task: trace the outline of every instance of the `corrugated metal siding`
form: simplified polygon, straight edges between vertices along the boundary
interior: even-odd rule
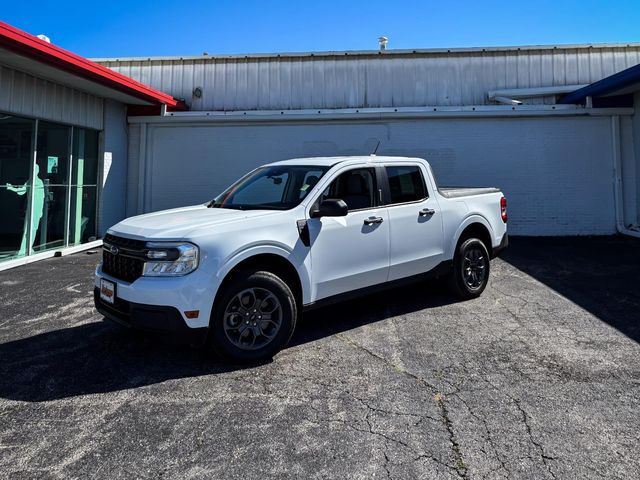
[[[373,54],[275,57],[166,59],[99,61],[104,65],[160,90],[186,100],[193,110],[270,110],[478,105],[487,104],[486,93],[491,90],[591,83],[640,62],[640,45],[612,47],[581,47],[546,49],[526,49],[371,55]],[[525,103],[554,103],[554,97],[527,99]],[[193,97],[194,87],[202,87],[202,98]]]
[[[22,72],[0,65],[0,111],[20,115],[59,122],[101,130],[103,121],[103,99],[89,94],[32,76]]]

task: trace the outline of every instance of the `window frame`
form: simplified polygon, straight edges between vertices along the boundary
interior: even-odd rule
[[[309,203],[309,207],[307,211],[308,217],[311,218],[311,213],[319,207],[319,201],[322,196],[324,191],[332,185],[338,178],[344,174],[354,170],[370,170],[373,178],[373,189],[374,193],[373,198],[373,206],[359,209],[349,209],[347,215],[353,212],[360,212],[370,210],[374,210],[384,206],[384,186],[383,177],[381,177],[381,170],[379,166],[375,165],[364,165],[351,165],[338,171],[330,178],[328,180],[327,184],[318,193],[314,200]]]
[[[407,163],[404,162],[400,163],[384,164],[378,167],[381,170],[380,175],[384,178],[383,187],[384,206],[391,207],[416,204],[424,202],[430,198],[429,188],[428,187],[423,169],[421,165],[417,163]],[[392,201],[390,189],[389,178],[386,169],[390,167],[413,167],[417,168],[421,178],[424,189],[425,196],[419,199],[406,202],[399,202],[393,203]]]

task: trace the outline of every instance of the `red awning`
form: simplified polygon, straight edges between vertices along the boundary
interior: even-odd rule
[[[133,97],[153,105],[166,105],[169,109],[176,110],[186,109],[186,105],[172,96],[152,88],[114,71],[45,41],[5,23],[0,21],[0,47],[20,55],[90,81]]]

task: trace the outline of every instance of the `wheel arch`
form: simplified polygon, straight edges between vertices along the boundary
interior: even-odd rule
[[[279,249],[275,250],[270,250],[260,249],[256,251],[247,252],[234,258],[234,261],[228,262],[219,274],[221,281],[213,302],[214,307],[225,288],[233,281],[240,272],[253,269],[267,271],[276,275],[284,281],[289,287],[294,295],[297,306],[300,310],[303,304],[305,291],[305,284],[302,276],[293,264]]]
[[[491,258],[493,258],[493,238],[491,226],[487,220],[477,214],[466,219],[459,228],[454,238],[454,242],[452,245],[452,258],[457,250],[457,249],[460,244],[469,238],[477,238],[485,244]]]

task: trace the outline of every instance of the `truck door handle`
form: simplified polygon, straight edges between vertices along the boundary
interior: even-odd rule
[[[432,215],[435,213],[435,209],[425,208],[419,211],[419,215],[423,217],[427,216]]]
[[[381,217],[377,217],[373,216],[365,219],[364,222],[365,225],[379,224],[383,222],[383,218]]]

